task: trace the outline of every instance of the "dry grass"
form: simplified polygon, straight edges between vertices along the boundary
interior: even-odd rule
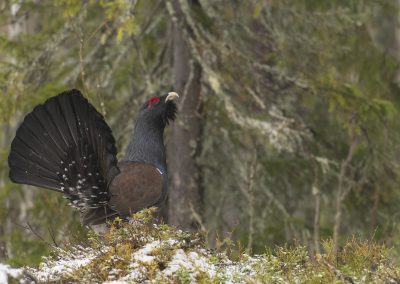
[[[191,234],[166,225],[153,224],[151,210],[146,210],[134,215],[131,222],[127,223],[117,220],[113,223],[109,232],[102,236],[91,234],[87,244],[79,246],[73,246],[67,251],[57,249],[51,258],[45,259],[39,268],[27,268],[26,272],[39,282],[101,282],[117,280],[129,282],[176,283],[240,283],[378,283],[400,283],[400,269],[390,257],[390,249],[373,241],[365,241],[354,238],[350,239],[337,253],[334,252],[332,239],[323,243],[324,253],[311,256],[304,246],[280,247],[257,256],[250,256],[234,248],[234,242],[225,240],[219,250],[211,251],[206,249],[202,236],[198,234]],[[235,255],[234,259],[228,255]]]

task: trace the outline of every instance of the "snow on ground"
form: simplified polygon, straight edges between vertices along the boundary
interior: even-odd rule
[[[107,279],[103,283],[111,284],[132,283],[154,283],[166,281],[174,281],[176,275],[183,277],[190,283],[195,283],[199,276],[203,274],[209,279],[221,279],[225,283],[238,283],[244,277],[252,274],[252,265],[258,260],[250,256],[244,263],[234,262],[222,255],[218,261],[212,261],[212,254],[207,250],[203,248],[196,248],[184,249],[181,241],[170,238],[166,240],[158,240],[152,241],[146,244],[132,253],[131,260],[123,274],[120,269],[114,267],[109,269]],[[83,268],[100,255],[100,252],[89,248],[77,247],[71,252],[63,252],[62,258],[56,259],[48,259],[43,262],[38,269],[29,268],[28,272],[40,282],[53,282],[61,281],[78,270]],[[168,259],[164,264],[162,268],[159,268],[160,259],[169,249],[170,255]],[[152,274],[152,280],[148,279],[150,274]],[[107,247],[101,250],[106,251]]]
[[[191,273],[189,275],[192,281],[194,281],[196,276],[201,272],[205,273],[209,275],[209,277],[214,277],[216,273],[216,267],[210,263],[207,258],[198,254],[197,252],[193,251],[187,253],[182,249],[178,249],[175,253],[165,270],[161,272],[166,276],[172,276],[180,270],[184,270]]]
[[[0,262],[0,283],[3,284],[8,283],[8,278],[10,277],[16,279],[21,277],[23,273],[23,269],[20,269],[12,268],[8,265],[2,264]]]
[[[147,244],[133,254],[133,260],[138,261],[144,263],[150,263],[155,259],[155,255],[152,255],[154,250],[162,248],[162,246],[168,245],[170,246],[175,244],[178,243],[177,241],[172,239],[170,239],[163,241],[158,240]]]
[[[46,258],[38,268],[15,269],[0,263],[0,283],[40,283],[103,283],[112,284],[135,283],[304,283],[312,282],[319,283],[345,282],[364,283],[398,283],[400,272],[395,264],[383,257],[383,248],[376,247],[375,260],[370,260],[372,244],[367,250],[356,241],[341,259],[359,259],[354,267],[349,268],[352,262],[341,267],[334,267],[337,257],[332,260],[325,254],[311,260],[305,247],[296,247],[292,249],[278,249],[275,254],[267,253],[259,256],[240,253],[235,260],[229,258],[226,253],[206,249],[204,240],[200,235],[187,233],[165,225],[146,224],[146,215],[141,214],[145,221],[136,218],[132,223],[119,223],[103,236],[89,236],[86,246],[69,246],[67,250],[55,249],[52,257]],[[365,261],[361,270],[360,261]]]
[[[59,259],[47,259],[40,265],[39,269],[33,269],[27,268],[32,274],[38,282],[46,282],[57,281],[61,276],[73,273],[78,269],[87,264],[97,256],[99,255],[100,251],[96,251],[90,248],[85,248],[81,246],[76,246],[72,251],[68,252],[63,251],[63,257]]]

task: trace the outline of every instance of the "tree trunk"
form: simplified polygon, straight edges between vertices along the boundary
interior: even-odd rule
[[[183,17],[179,8],[178,1],[174,1],[174,7],[177,21],[173,22],[172,27],[173,54],[174,90],[180,94],[178,118],[173,125],[167,146],[168,160],[168,170],[170,178],[170,185],[168,203],[168,223],[179,227],[183,229],[190,230],[196,229],[199,216],[202,216],[202,200],[201,177],[199,166],[196,163],[196,157],[199,151],[202,128],[201,127],[201,81],[202,71],[200,65],[191,58],[189,48],[185,38],[184,25],[182,21]]]
[[[349,185],[345,182],[350,164],[353,158],[357,144],[357,141],[355,131],[355,126],[352,126],[349,144],[349,148],[347,156],[340,164],[340,170],[338,178],[338,187],[336,195],[335,208],[336,211],[334,219],[333,238],[333,243],[334,251],[337,252],[339,247],[339,237],[340,231],[342,224],[343,204],[347,196],[351,189],[351,185]]]
[[[313,229],[313,238],[314,252],[318,254],[320,254],[320,219],[321,199],[321,193],[319,188],[317,184],[312,185],[312,192],[315,198],[314,218]]]
[[[395,57],[397,60],[397,62],[400,62],[400,34],[399,21],[399,17],[396,17],[396,21],[394,25],[395,29],[394,34],[395,32],[395,43],[393,48]],[[395,84],[396,82],[399,87],[400,85],[400,68],[398,68],[395,80]],[[397,9],[400,8],[400,0],[397,0]]]

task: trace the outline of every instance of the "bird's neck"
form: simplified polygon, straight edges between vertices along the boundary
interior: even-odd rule
[[[128,146],[125,156],[123,160],[128,161],[142,162],[154,165],[163,172],[166,173],[167,169],[166,165],[165,148],[164,144],[163,137],[164,126],[159,125],[155,125],[145,119],[141,119],[140,116],[136,123],[132,139]]]

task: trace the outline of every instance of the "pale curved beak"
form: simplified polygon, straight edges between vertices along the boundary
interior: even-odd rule
[[[174,99],[179,98],[179,95],[175,92],[169,92],[165,100],[165,102],[167,102],[171,100],[176,100]]]

